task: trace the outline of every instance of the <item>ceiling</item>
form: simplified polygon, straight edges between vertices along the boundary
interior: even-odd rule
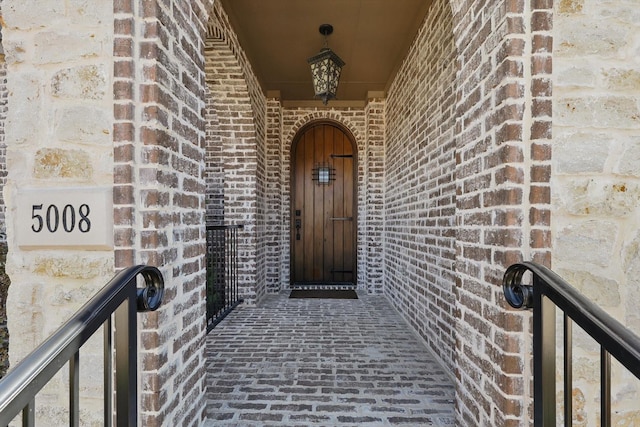
[[[310,103],[314,96],[310,70],[307,59],[319,52],[324,45],[324,37],[319,31],[319,26],[326,23],[334,26],[333,34],[328,37],[328,45],[347,64],[343,67],[336,100],[328,103],[366,101],[368,92],[385,92],[405,56],[431,4],[431,0],[222,0],[222,4],[262,86],[264,92],[278,91],[282,103]]]

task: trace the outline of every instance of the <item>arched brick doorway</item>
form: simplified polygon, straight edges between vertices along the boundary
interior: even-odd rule
[[[357,262],[356,251],[357,217],[356,177],[357,173],[357,148],[352,136],[344,129],[335,123],[324,121],[308,124],[298,132],[294,140],[291,157],[292,164],[291,191],[292,195],[291,214],[291,286],[328,285],[355,286],[357,275],[356,270]]]

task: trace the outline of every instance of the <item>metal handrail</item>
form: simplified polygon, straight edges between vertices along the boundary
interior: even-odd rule
[[[556,329],[555,308],[561,309],[564,314],[564,413],[565,425],[570,426],[572,421],[572,349],[572,323],[577,324],[601,346],[601,427],[611,426],[610,356],[612,356],[636,377],[640,379],[640,337],[631,331],[575,289],[554,272],[543,266],[532,262],[511,265],[506,271],[503,278],[503,290],[507,301],[512,307],[520,309],[533,309],[534,405],[534,425],[539,426],[556,426],[556,386],[555,365],[556,343],[555,337]],[[532,272],[532,284],[523,284],[523,278],[526,272]]]
[[[0,425],[5,426],[22,412],[23,426],[33,426],[35,422],[35,396],[64,365],[69,363],[69,374],[70,392],[69,403],[70,425],[79,425],[79,350],[100,327],[104,325],[104,383],[104,424],[110,427],[113,423],[113,363],[115,362],[115,408],[116,426],[135,426],[137,422],[137,337],[136,312],[154,311],[161,305],[164,289],[163,277],[158,268],[140,265],[122,270],[52,335],[11,370],[0,381]],[[144,280],[145,288],[136,288],[139,276]],[[112,314],[115,321],[115,344],[113,338]],[[111,360],[115,348],[115,360]]]

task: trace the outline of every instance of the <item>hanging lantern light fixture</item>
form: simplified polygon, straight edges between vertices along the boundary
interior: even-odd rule
[[[315,97],[322,100],[324,105],[327,105],[328,101],[336,97],[338,84],[342,67],[346,64],[328,46],[327,38],[333,31],[332,25],[328,24],[323,24],[319,27],[319,31],[325,38],[325,45],[319,53],[307,60],[310,65],[315,94]]]

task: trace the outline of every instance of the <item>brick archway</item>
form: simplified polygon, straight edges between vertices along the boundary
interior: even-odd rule
[[[290,148],[292,143],[300,129],[315,121],[332,121],[347,129],[351,134],[353,138],[357,143],[363,140],[359,133],[358,128],[346,117],[338,111],[328,110],[320,110],[305,115],[299,118],[293,126],[291,126],[283,140],[287,142],[285,148]]]

